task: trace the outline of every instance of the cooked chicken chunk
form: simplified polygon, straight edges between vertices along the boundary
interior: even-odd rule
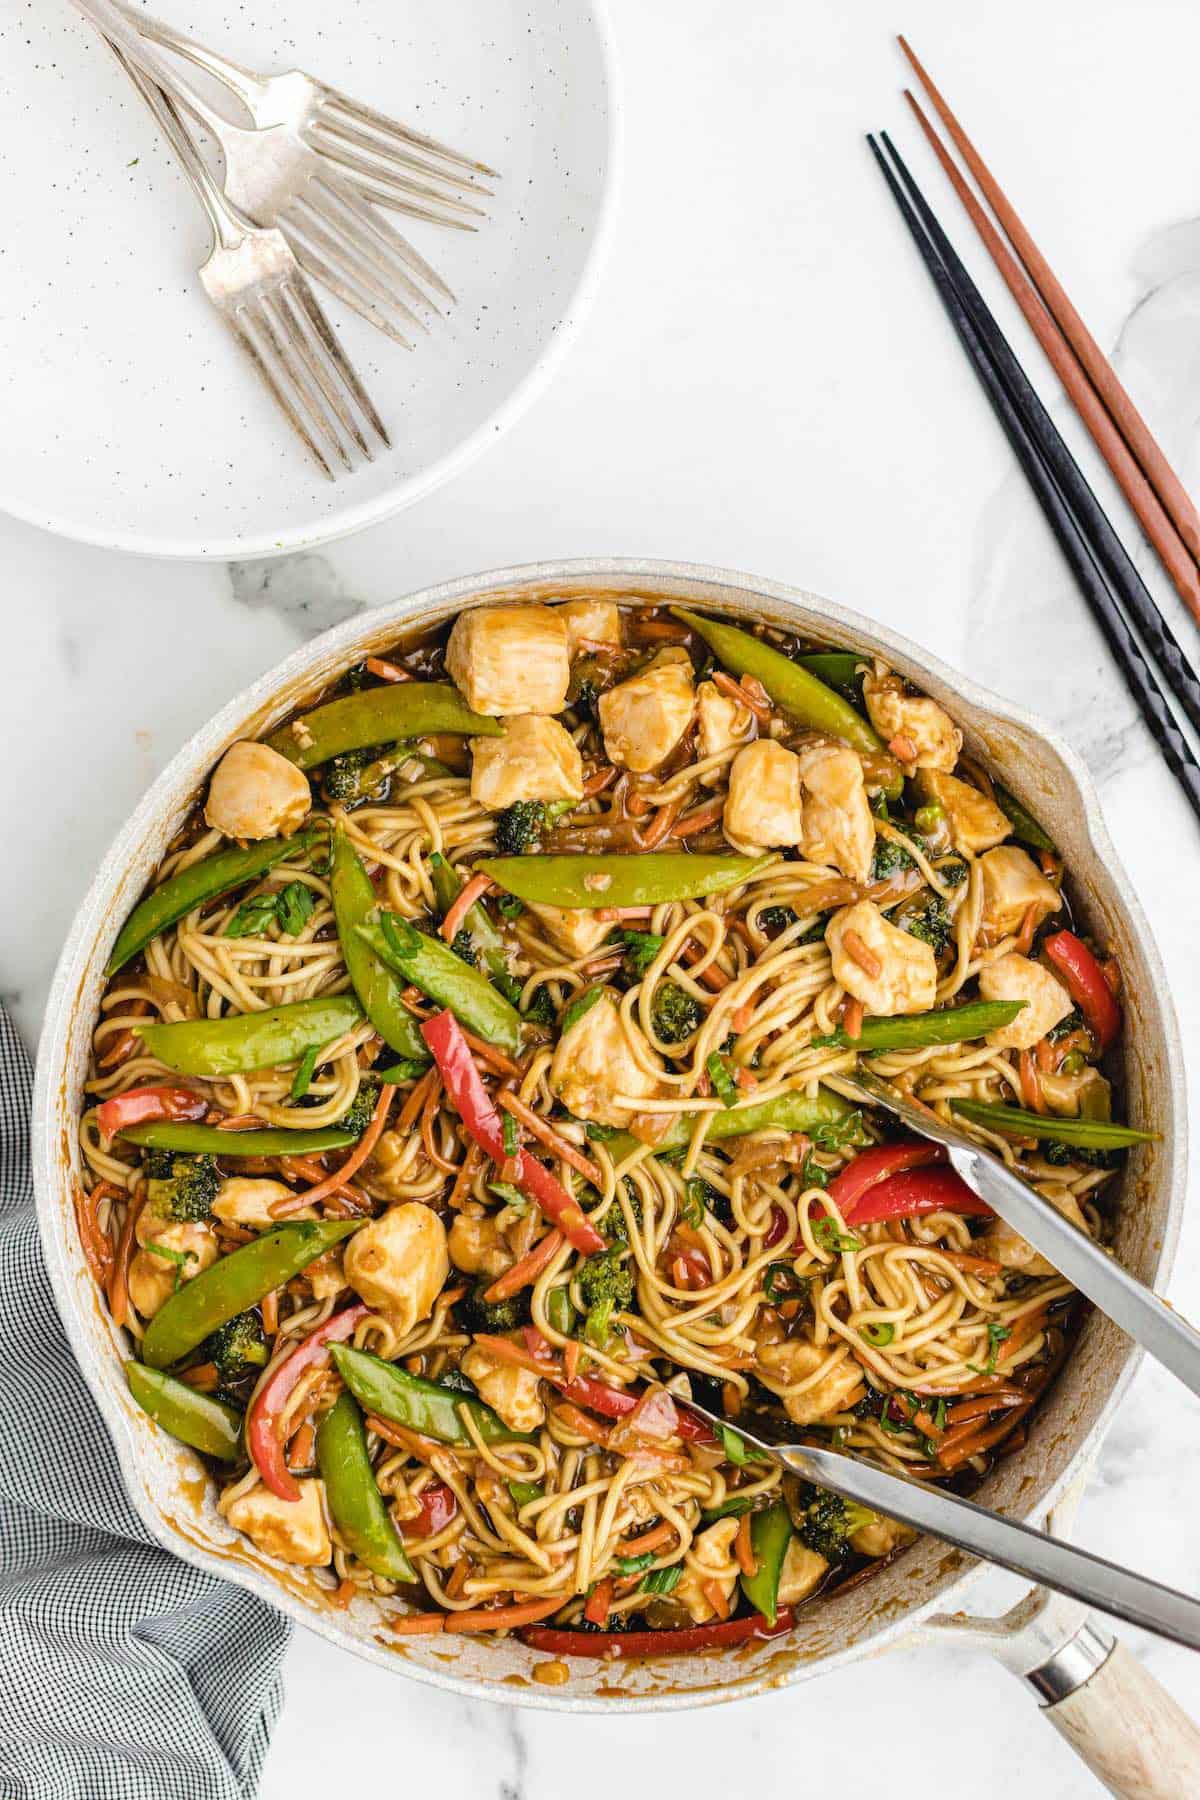
[[[659,1084],[655,1076],[643,1069],[631,1050],[616,1003],[605,993],[560,1037],[550,1069],[549,1084],[552,1092],[575,1117],[618,1127],[627,1126],[637,1107],[618,1100],[621,1095],[635,1102],[658,1095]],[[661,1061],[653,1055],[654,1067],[661,1069]]]
[[[222,1181],[212,1207],[213,1214],[223,1222],[256,1230],[274,1229],[281,1222],[270,1215],[271,1204],[293,1197],[293,1190],[281,1182],[266,1178],[231,1177]],[[291,1220],[317,1217],[315,1208],[307,1207],[288,1215]]]
[[[563,909],[543,904],[532,904],[528,908],[542,923],[548,936],[573,960],[590,955],[613,931],[613,921],[598,918],[595,910],[584,908]]]
[[[540,1397],[538,1376],[531,1370],[503,1362],[478,1346],[472,1346],[462,1357],[462,1371],[475,1386],[484,1402],[494,1410],[512,1431],[533,1432],[545,1422],[545,1407]]]
[[[759,739],[738,751],[730,767],[728,795],[724,811],[724,829],[729,837],[747,846],[778,847],[800,844],[804,831],[800,758],[771,739]]]
[[[557,714],[565,707],[569,676],[568,629],[559,611],[542,605],[514,605],[476,608],[460,615],[451,631],[446,654],[446,671],[475,711],[494,717],[528,714]]]
[[[591,644],[604,644],[619,647],[621,643],[621,616],[617,603],[598,597],[564,602],[553,609],[564,622],[568,634],[569,652],[572,659],[581,652],[581,642],[585,640]]]
[[[528,713],[506,720],[502,737],[478,737],[473,740],[473,761],[470,792],[475,802],[497,811],[519,801],[534,800],[545,801],[580,800],[583,790],[582,759],[572,737],[555,718]]]
[[[851,748],[832,745],[817,745],[799,755],[803,800],[803,831],[801,845],[804,856],[812,862],[830,864],[851,879],[864,881],[870,878],[875,849],[875,831],[860,759]]]
[[[217,1257],[217,1240],[213,1228],[208,1223],[164,1220],[149,1207],[143,1207],[135,1228],[136,1241],[141,1247],[131,1259],[128,1281],[129,1294],[135,1308],[143,1319],[150,1319],[182,1283],[189,1281],[213,1264]]]
[[[449,1272],[446,1229],[432,1208],[415,1201],[390,1207],[378,1218],[363,1226],[347,1242],[344,1257],[346,1279],[368,1305],[387,1316],[401,1337],[419,1321],[428,1316]]]
[[[1017,846],[1007,845],[987,851],[980,859],[984,895],[981,922],[995,941],[1019,931],[1029,907],[1035,908],[1035,927],[1062,906],[1062,899],[1057,889],[1039,870],[1027,852]]]
[[[876,1515],[849,1535],[850,1547],[860,1555],[875,1558],[886,1556],[899,1546],[915,1541],[916,1533],[910,1528],[882,1515]]]
[[[264,1552],[288,1563],[308,1567],[323,1566],[332,1560],[332,1544],[324,1508],[323,1483],[317,1479],[299,1480],[300,1500],[293,1502],[280,1498],[261,1485],[230,1503],[225,1516],[231,1527],[242,1532]]]
[[[929,697],[906,694],[896,677],[878,677],[869,672],[863,680],[863,696],[872,725],[884,742],[890,745],[895,738],[905,739],[915,754],[904,758],[897,749],[895,754],[910,767],[948,771],[955,767],[962,749],[962,735],[945,709]]]
[[[303,823],[311,808],[311,792],[307,778],[300,769],[266,744],[243,741],[234,744],[224,755],[211,778],[204,816],[210,827],[233,839],[258,840],[280,835],[291,836]]]
[[[347,1286],[344,1270],[344,1255],[342,1246],[338,1245],[325,1253],[305,1269],[304,1276],[309,1285],[313,1298],[318,1301],[334,1297]],[[304,1214],[290,1214],[293,1219]]]
[[[736,1518],[721,1519],[696,1536],[685,1560],[684,1572],[673,1591],[673,1599],[686,1608],[694,1623],[704,1623],[715,1616],[713,1605],[702,1589],[715,1581],[726,1601],[731,1600],[736,1588],[739,1570],[732,1548],[740,1524]]]
[[[1044,1098],[1051,1111],[1061,1116],[1080,1117],[1105,1120],[1111,1119],[1111,1088],[1107,1080],[1094,1067],[1087,1067],[1073,1075],[1039,1071],[1038,1080]]]
[[[749,708],[723,692],[712,681],[704,681],[696,689],[699,756],[706,758],[722,753],[746,741],[752,733],[754,720]]]
[[[977,853],[1002,843],[1011,831],[1010,822],[1000,809],[978,789],[954,776],[939,770],[927,768],[921,771],[919,785],[926,800],[942,805],[954,846],[959,850]]]
[[[761,1343],[758,1353],[759,1374],[765,1386],[781,1395],[785,1411],[796,1424],[810,1424],[844,1410],[849,1398],[862,1386],[862,1371],[852,1357],[846,1356],[814,1384],[790,1396],[785,1390],[811,1378],[829,1358],[830,1349],[818,1347],[804,1339],[792,1339],[779,1343]]]
[[[886,1017],[929,1011],[936,999],[937,969],[935,953],[929,945],[891,924],[873,902],[863,900],[834,914],[825,933],[835,980],[853,997],[861,1001],[869,1015]]]
[[[598,703],[605,748],[611,761],[634,772],[649,772],[670,754],[691,723],[695,702],[691,661],[684,650],[671,647],[660,652],[641,673],[601,694]]]
[[[981,999],[992,1001],[1021,1001],[1026,1004],[1009,1024],[988,1034],[987,1041],[998,1048],[1030,1049],[1072,1010],[1072,999],[1062,984],[1043,966],[1018,953],[1011,953],[981,967],[978,980]]]
[[[455,1217],[450,1228],[448,1246],[450,1260],[456,1268],[468,1274],[495,1277],[509,1267],[514,1260],[512,1252],[494,1218],[488,1215],[473,1216],[461,1211]]]
[[[798,1538],[793,1537],[787,1548],[781,1570],[777,1599],[780,1606],[793,1606],[807,1598],[818,1588],[829,1567],[827,1560],[818,1553],[804,1546]]]
[[[1001,1263],[1003,1267],[1025,1275],[1040,1277],[1055,1274],[1054,1266],[1010,1226],[997,1218],[976,1240],[982,1253]],[[1038,1183],[1038,1192],[1052,1204],[1060,1213],[1080,1230],[1087,1232],[1087,1222],[1074,1195],[1062,1183]]]

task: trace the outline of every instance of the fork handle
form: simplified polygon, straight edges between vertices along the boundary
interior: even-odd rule
[[[113,44],[119,47],[127,64],[142,70],[173,100],[182,100],[191,112],[219,138],[222,132],[229,129],[229,122],[216,112],[195,86],[165,59],[157,46],[144,38],[125,13],[110,0],[72,0],[76,7]]]
[[[265,84],[254,72],[186,36],[165,22],[126,4],[120,4],[119,8],[135,26],[140,36],[173,51],[200,68],[232,92],[252,112],[265,93]]]

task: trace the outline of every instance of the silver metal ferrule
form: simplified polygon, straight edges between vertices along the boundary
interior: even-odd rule
[[[1040,1706],[1047,1707],[1065,1699],[1086,1683],[1103,1665],[1115,1646],[1116,1638],[1089,1620],[1042,1664],[1026,1672],[1024,1678],[1037,1694]]]

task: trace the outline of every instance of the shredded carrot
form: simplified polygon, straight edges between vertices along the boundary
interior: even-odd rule
[[[596,921],[613,922],[620,920],[650,918],[654,910],[653,906],[645,905],[643,906],[615,907],[604,907],[593,909],[592,916]]]
[[[563,1426],[590,1441],[605,1447],[608,1441],[608,1432],[577,1407],[569,1403],[563,1403],[553,1407],[553,1416]]]
[[[668,836],[682,809],[682,801],[675,800],[659,807],[652,822],[645,832],[635,831],[634,836],[635,845],[639,850],[646,851],[654,848]]]
[[[354,1582],[348,1578],[341,1581],[330,1597],[330,1604],[338,1610],[345,1610],[348,1606],[356,1591]]]
[[[948,1409],[946,1417],[947,1427],[957,1427],[999,1411],[1007,1411],[1022,1403],[1023,1396],[1018,1393],[1004,1395],[982,1395],[965,1398]]]
[[[518,1080],[523,1078],[525,1072],[521,1065],[494,1046],[489,1044],[463,1027],[463,1035],[473,1052],[486,1064],[495,1070]]]
[[[998,1362],[1008,1361],[1016,1349],[1021,1347],[1044,1328],[1047,1316],[1047,1308],[1038,1308],[1019,1317],[1011,1328],[1009,1337],[1003,1341],[999,1347]]]
[[[382,680],[392,683],[410,681],[415,678],[398,665],[384,659],[372,657],[365,660],[365,669]]]
[[[602,1627],[608,1619],[613,1599],[614,1585],[612,1579],[606,1578],[597,1583],[587,1598],[584,1608],[584,1617],[590,1623]]]
[[[309,1467],[313,1459],[315,1447],[315,1429],[310,1421],[305,1421],[295,1434],[289,1447],[288,1466],[292,1471]]]
[[[1058,1058],[1058,1047],[1051,1044],[1047,1037],[1042,1037],[1034,1048],[1034,1055],[1039,1072],[1054,1073],[1057,1066]]]
[[[419,1127],[422,1145],[429,1161],[444,1174],[457,1176],[459,1164],[443,1157],[433,1138],[433,1129],[441,1098],[440,1079],[431,1085],[422,1108]]]
[[[669,835],[676,840],[685,839],[719,822],[723,815],[725,801],[723,796],[715,798],[683,815],[672,827]]]
[[[468,1633],[507,1629],[536,1622],[549,1616],[565,1603],[562,1595],[552,1598],[489,1609],[479,1609],[446,1616],[445,1630],[449,1633]]]
[[[1036,903],[1031,903],[1026,909],[1018,932],[1015,939],[1015,948],[1018,953],[1027,955],[1032,943],[1038,920],[1038,909]]]
[[[854,998],[847,998],[842,1013],[842,1027],[852,1043],[861,1037],[864,1015],[864,1007],[862,1001]]]
[[[719,1619],[724,1620],[729,1616],[730,1606],[729,1598],[716,1578],[703,1582],[701,1592]]]
[[[638,1536],[624,1540],[621,1546],[622,1555],[633,1553],[641,1554],[656,1549],[665,1544],[676,1535],[675,1526],[664,1520]]]
[[[208,1122],[215,1124],[215,1128],[222,1131],[248,1131],[266,1128],[266,1121],[253,1114],[236,1115],[213,1120],[211,1113]]]
[[[261,1310],[264,1332],[269,1336],[274,1336],[278,1333],[279,1319],[279,1290],[275,1289],[266,1294],[261,1303]]]
[[[1030,1110],[1040,1114],[1046,1112],[1046,1105],[1033,1056],[1029,1050],[1022,1050],[1019,1054],[1018,1063],[1019,1081],[1023,1103]]]
[[[992,1448],[1008,1435],[1033,1404],[1033,1400],[1027,1400],[1023,1406],[1016,1407],[996,1424],[984,1427],[951,1445],[943,1444],[939,1452],[937,1467],[944,1472],[953,1470],[972,1457]]]
[[[468,1147],[458,1170],[447,1204],[450,1210],[458,1210],[463,1203],[463,1198],[476,1172],[484,1161],[484,1154],[481,1147],[472,1140]]]
[[[568,1384],[574,1382],[578,1373],[581,1354],[581,1347],[577,1340],[571,1339],[565,1346],[563,1357],[564,1376]]]
[[[99,1286],[106,1287],[112,1269],[114,1254],[111,1238],[99,1226],[95,1211],[102,1200],[123,1198],[125,1190],[106,1180],[101,1180],[87,1193],[78,1183],[74,1191],[76,1220],[81,1243],[91,1274]]]
[[[462,1595],[472,1567],[470,1559],[464,1556],[455,1565],[446,1584],[446,1593],[449,1598],[456,1599]]]
[[[602,792],[616,779],[617,771],[613,766],[609,765],[595,771],[584,780],[583,787],[583,798],[591,798]]]
[[[464,921],[467,913],[476,902],[493,887],[493,883],[487,875],[481,873],[473,876],[466,882],[448,909],[440,927],[440,934],[447,943],[451,943]]]
[[[696,978],[711,991],[720,991],[729,984],[730,978],[726,973],[714,964],[710,964]],[[680,959],[689,967],[700,961],[705,953],[704,948],[690,939],[680,948]]]
[[[202,1392],[211,1392],[220,1384],[220,1374],[215,1364],[210,1361],[193,1367],[183,1372],[179,1379],[194,1390]]]
[[[560,1249],[564,1240],[561,1231],[551,1230],[529,1251],[500,1276],[485,1290],[484,1299],[490,1305],[511,1297],[525,1287],[531,1285]]]
[[[440,1613],[413,1613],[395,1617],[390,1622],[390,1629],[400,1635],[429,1635],[441,1633],[444,1629],[447,1615]]]
[[[771,711],[770,706],[750,694],[744,684],[739,684],[734,678],[724,671],[714,671],[711,678],[716,686],[729,697],[746,706],[760,723],[769,721]]]
[[[963,1271],[989,1277],[999,1275],[1002,1271],[1002,1265],[993,1259],[969,1253],[951,1250],[938,1245],[930,1247],[941,1257]]]
[[[759,1084],[758,1079],[748,1067],[742,1066],[737,1066],[734,1071],[733,1081],[740,1089],[750,1092],[754,1091]]]
[[[393,1447],[404,1450],[418,1461],[430,1464],[434,1455],[445,1454],[445,1446],[407,1428],[381,1418],[373,1414],[367,1414],[365,1421],[366,1427]]]
[[[753,1551],[751,1539],[751,1514],[745,1513],[741,1518],[734,1544],[734,1554],[740,1568],[747,1578],[753,1577],[757,1570],[757,1561]]]
[[[395,1089],[390,1085],[383,1085],[368,1125],[341,1167],[332,1175],[316,1186],[286,1200],[275,1202],[269,1209],[273,1217],[282,1217],[306,1205],[311,1205],[337,1192],[344,1184],[370,1157],[383,1131]]]
[[[476,1333],[474,1339],[475,1345],[484,1351],[495,1360],[533,1372],[537,1375],[555,1379],[561,1379],[561,1368],[556,1358],[540,1358],[531,1353],[528,1349],[508,1338],[486,1333]]]
[[[918,753],[917,748],[905,733],[897,733],[888,743],[887,747],[889,751],[899,762],[911,764],[915,761]]]
[[[871,979],[878,979],[882,974],[883,966],[879,957],[866,943],[858,932],[852,928],[844,931],[842,935],[842,944],[846,952]]]
[[[404,1100],[395,1128],[398,1134],[402,1136],[411,1130],[419,1115],[430,1090],[441,1079],[436,1068],[432,1068],[419,1079]]]
[[[754,1000],[747,1000],[734,1010],[730,1018],[730,1024],[733,1031],[739,1034],[746,1030],[752,1019],[754,1010]]]
[[[512,1115],[536,1138],[598,1189],[603,1187],[603,1178],[597,1166],[556,1130],[553,1126],[509,1089],[501,1089],[496,1095],[497,1102]]]
[[[114,1262],[109,1275],[108,1288],[109,1309],[118,1328],[128,1324],[128,1280],[129,1268],[136,1245],[135,1234],[136,1225],[146,1199],[147,1191],[143,1182],[129,1202],[117,1243]]]

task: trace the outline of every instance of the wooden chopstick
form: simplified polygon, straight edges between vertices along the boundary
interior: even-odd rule
[[[898,43],[1032,279],[1157,494],[1193,560],[1200,563],[1200,515],[1133,402],[1039,250],[945,100],[902,34]]]
[[[1026,274],[997,231],[910,90],[904,95],[984,244],[1128,500],[1176,588],[1195,619],[1200,623],[1200,571],[1146,476],[1100,399],[1069,343]]]
[[[1146,723],[1200,821],[1200,768],[1176,722],[1163,690],[1124,619],[1113,588],[1091,546],[1085,521],[1078,517],[1055,480],[1049,460],[1052,441],[1043,428],[1058,436],[1043,408],[1041,418],[1019,406],[1001,377],[996,357],[1012,362],[1029,394],[1032,388],[891,140],[884,132],[881,138],[904,183],[903,188],[872,135],[867,141],[975,371],[1036,495]],[[971,313],[964,296],[971,293]]]

